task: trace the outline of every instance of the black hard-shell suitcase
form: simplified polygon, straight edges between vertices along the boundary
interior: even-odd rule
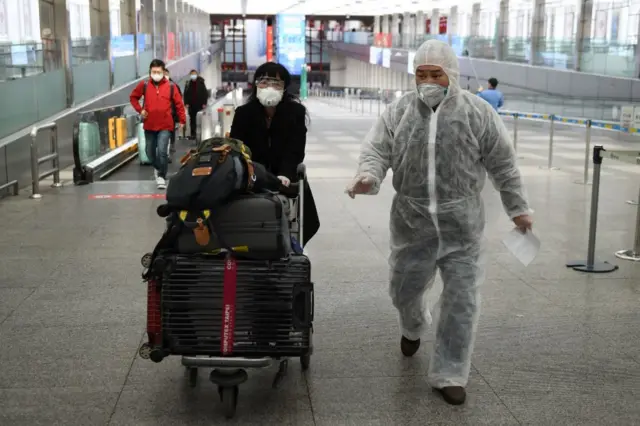
[[[178,252],[183,254],[209,252],[215,252],[225,248],[229,248],[243,257],[254,259],[261,259],[274,260],[283,258],[291,253],[291,239],[289,231],[288,217],[285,204],[279,197],[271,193],[237,195],[215,210],[200,212],[191,212],[179,218],[183,221],[183,229],[178,238],[177,245]],[[203,246],[198,243],[194,230],[200,218],[207,226],[210,237],[208,243]]]

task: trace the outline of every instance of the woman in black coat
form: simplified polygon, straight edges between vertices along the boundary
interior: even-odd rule
[[[280,64],[267,62],[256,70],[251,94],[247,103],[236,109],[229,137],[241,140],[251,149],[253,161],[262,164],[282,181],[285,186],[297,179],[297,167],[305,158],[307,111],[303,104],[287,90],[291,81],[290,73]],[[316,206],[308,182],[305,181],[304,206],[304,245],[318,232],[320,224]]]

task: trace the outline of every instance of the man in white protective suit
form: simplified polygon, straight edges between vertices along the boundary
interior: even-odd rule
[[[502,120],[489,104],[475,95],[460,88],[458,60],[453,50],[445,43],[430,39],[418,49],[413,63],[417,88],[389,105],[367,136],[362,146],[357,175],[346,191],[353,198],[357,194],[377,194],[389,168],[393,171],[392,183],[396,193],[392,202],[390,218],[390,295],[400,317],[402,354],[409,357],[417,352],[429,318],[424,296],[435,280],[436,268],[440,271],[444,287],[434,311],[436,337],[428,373],[429,382],[449,404],[464,404],[480,305],[479,286],[484,279],[483,238],[485,215],[481,193],[487,173],[500,193],[504,208],[517,227],[524,231],[531,228],[532,222],[512,143]]]

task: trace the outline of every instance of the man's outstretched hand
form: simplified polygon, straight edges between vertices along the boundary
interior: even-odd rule
[[[370,192],[375,182],[373,177],[362,175],[356,177],[346,189],[346,193],[353,199],[356,195],[361,194],[366,194]]]
[[[522,233],[526,233],[527,230],[531,230],[533,225],[533,219],[530,215],[524,214],[526,215],[521,215],[514,218],[513,217],[513,221],[516,226]]]

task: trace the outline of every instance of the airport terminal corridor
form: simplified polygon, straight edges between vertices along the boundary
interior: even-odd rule
[[[632,246],[636,207],[625,203],[638,197],[639,168],[605,161],[602,171],[596,257],[620,265],[617,271],[606,274],[584,274],[565,267],[565,262],[586,257],[591,187],[575,182],[583,176],[584,138],[580,129],[555,130],[554,170],[545,170],[548,131],[528,124],[519,129],[518,154],[542,246],[537,259],[525,269],[501,243],[512,227],[488,179],[485,191],[489,261],[466,405],[450,407],[428,386],[426,378],[432,335],[425,336],[419,352],[411,359],[402,357],[396,312],[387,293],[388,281],[389,209],[393,193],[389,175],[378,196],[359,196],[353,201],[343,192],[356,170],[359,147],[376,117],[336,105],[320,97],[306,101],[310,116],[305,162],[322,226],[307,248],[315,290],[314,350],[309,371],[302,373],[297,360],[291,360],[288,375],[277,390],[271,388],[274,371],[250,370],[249,379],[241,388],[236,418],[225,422],[215,386],[208,381],[206,370],[201,370],[198,385],[190,389],[178,356],[156,364],[137,355],[145,336],[147,286],[141,281],[140,257],[154,247],[166,224],[155,212],[163,197],[152,180],[152,168],[139,166],[136,160],[104,182],[46,190],[41,201],[20,197],[0,202],[2,241],[0,267],[0,345],[0,424],[21,426],[52,425],[78,426],[211,425],[221,424],[306,426],[371,425],[632,425],[640,418],[637,394],[640,384],[640,318],[636,312],[640,296],[640,266],[614,257],[613,252]],[[621,143],[596,135],[592,142],[618,148]],[[441,288],[439,277],[428,299],[432,306]],[[188,142],[178,142],[173,169]]]

